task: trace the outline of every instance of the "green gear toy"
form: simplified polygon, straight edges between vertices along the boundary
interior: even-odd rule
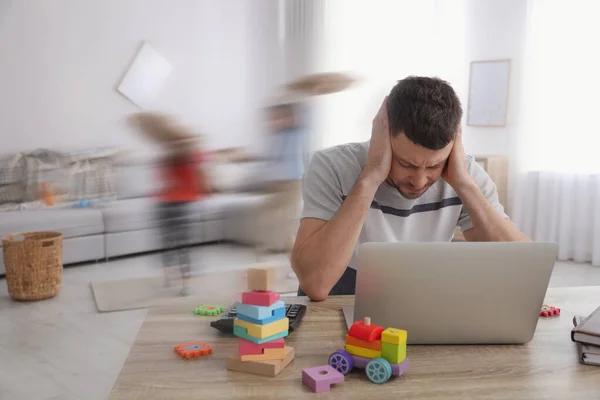
[[[194,313],[197,315],[208,316],[215,316],[220,314],[224,312],[224,307],[215,305],[203,304],[200,305],[194,309]]]

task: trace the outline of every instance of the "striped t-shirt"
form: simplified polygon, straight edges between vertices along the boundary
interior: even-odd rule
[[[368,242],[447,242],[452,240],[457,225],[464,231],[472,228],[471,217],[452,187],[441,178],[417,199],[407,199],[395,188],[385,182],[381,184],[376,193],[361,231],[357,244]],[[304,178],[302,218],[311,217],[329,221],[341,206],[366,164],[369,142],[344,144],[318,151],[313,155]],[[496,187],[485,171],[471,156],[466,156],[466,162],[468,171],[489,203],[505,217],[503,206],[499,203]],[[349,266],[356,269],[356,249]]]

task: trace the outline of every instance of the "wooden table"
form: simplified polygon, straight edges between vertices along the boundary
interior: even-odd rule
[[[192,309],[199,302],[214,302],[215,293],[209,289],[203,298],[180,298],[152,308],[143,324],[113,389],[110,399],[229,399],[236,398],[279,399],[313,398],[360,399],[425,399],[591,399],[600,397],[600,367],[579,364],[575,344],[569,340],[573,314],[587,315],[600,304],[600,286],[548,289],[546,302],[562,309],[560,317],[540,318],[534,339],[526,345],[497,346],[409,346],[407,352],[412,365],[406,374],[381,385],[372,384],[362,370],[354,371],[328,393],[312,394],[301,382],[301,372],[303,368],[326,364],[330,353],[344,347],[345,325],[340,306],[353,304],[353,296],[332,297],[319,303],[296,297],[285,298],[286,302],[307,303],[308,310],[299,329],[287,338],[287,343],[296,349],[296,358],[279,376],[272,378],[229,371],[225,369],[226,358],[236,351],[237,338],[223,335],[208,325],[215,317],[193,316]],[[192,340],[204,340],[214,348],[214,354],[200,359],[184,360],[174,355],[173,346]]]

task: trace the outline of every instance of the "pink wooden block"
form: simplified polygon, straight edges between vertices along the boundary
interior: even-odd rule
[[[330,391],[331,385],[334,384],[344,382],[344,375],[329,365],[324,366],[320,366],[308,368],[302,370],[302,380],[303,384],[310,388],[314,393]]]
[[[240,338],[239,343],[239,352],[240,356],[245,355],[256,355],[263,354],[263,349],[268,348],[285,348],[285,342],[284,338],[275,339],[275,340],[261,344],[257,344],[252,342],[245,339]]]
[[[270,306],[274,303],[280,299],[280,294],[276,292],[270,291],[248,291],[242,293],[242,304],[254,305],[259,306]]]

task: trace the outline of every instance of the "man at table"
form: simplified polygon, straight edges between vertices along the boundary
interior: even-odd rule
[[[315,152],[305,176],[303,190],[304,210],[290,260],[300,283],[299,295],[307,295],[318,302],[330,295],[354,294],[356,277],[356,245],[365,242],[417,242],[450,241],[457,226],[461,228],[467,241],[530,241],[509,220],[499,202],[496,187],[482,167],[464,152],[461,135],[462,106],[452,87],[446,82],[436,78],[409,77],[398,82],[384,101],[373,121],[370,142],[345,144]]]

